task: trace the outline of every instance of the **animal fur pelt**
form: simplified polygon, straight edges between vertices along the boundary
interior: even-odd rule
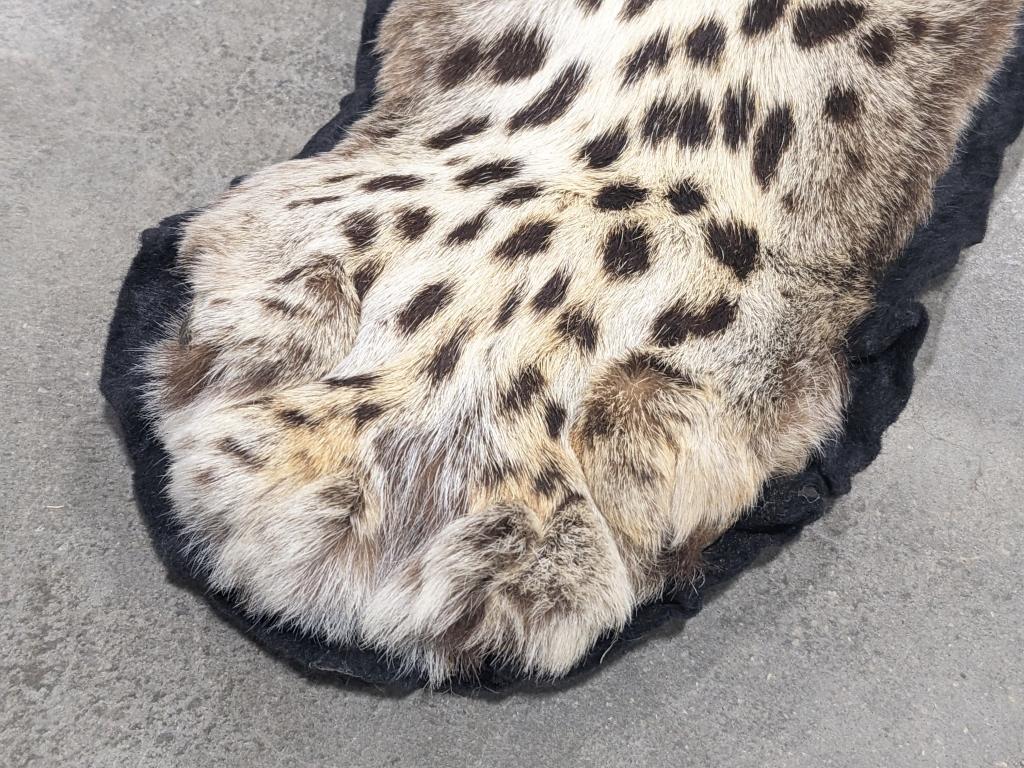
[[[1019,5],[1011,0],[904,2],[447,2],[398,0],[384,13],[371,6],[357,92],[299,158],[240,181],[218,202],[147,233],[112,326],[102,386],[123,420],[139,471],[137,489],[165,558],[207,589],[219,605],[291,659],[368,678],[444,681],[496,674],[556,677],[578,665],[649,603],[698,608],[699,586],[734,573],[759,549],[817,515],[877,451],[877,440],[909,394],[910,365],[926,324],[912,293],[979,236],[1001,152],[1020,128],[1019,57],[1012,56],[986,103],[981,96],[1010,44]],[[936,194],[941,213],[896,257],[928,212],[933,190],[962,136],[960,156]]]

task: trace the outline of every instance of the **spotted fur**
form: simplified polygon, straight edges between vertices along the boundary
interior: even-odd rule
[[[333,151],[269,168],[244,180],[184,227],[180,266],[195,294],[187,315],[150,354],[150,411],[171,458],[168,486],[175,513],[216,588],[236,594],[254,614],[299,626],[325,641],[370,643],[437,684],[494,660],[538,676],[564,674],[602,634],[621,627],[639,603],[700,572],[699,551],[736,520],[771,476],[799,469],[839,426],[844,403],[843,341],[850,326],[870,308],[874,280],[927,213],[931,190],[1010,39],[1020,0],[397,0],[380,28],[380,99]]]

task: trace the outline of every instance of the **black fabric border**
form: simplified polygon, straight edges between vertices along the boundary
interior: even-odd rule
[[[602,639],[572,675],[574,679],[619,655],[659,626],[679,627],[678,621],[699,612],[706,597],[757,559],[791,539],[806,525],[825,513],[834,499],[850,490],[852,476],[866,467],[880,452],[882,434],[904,409],[913,385],[913,364],[928,327],[927,314],[917,298],[932,282],[951,271],[963,249],[982,240],[1005,148],[1018,136],[1024,123],[1024,32],[1020,33],[1017,46],[990,88],[990,94],[963,140],[957,158],[936,188],[933,216],[917,234],[880,285],[876,309],[850,334],[848,345],[852,394],[843,436],[799,474],[775,480],[766,487],[762,500],[706,552],[706,580],[699,589],[684,588],[640,609],[624,631]],[[133,464],[135,494],[153,543],[173,580],[204,595],[220,615],[269,652],[311,676],[362,681],[378,686],[405,688],[423,685],[422,678],[402,674],[398,667],[371,649],[327,645],[287,628],[276,627],[246,614],[230,596],[210,590],[204,574],[188,559],[163,486],[169,459],[144,418],[141,397],[144,380],[138,366],[138,353],[159,337],[163,324],[188,302],[188,290],[173,270],[180,226],[190,213],[170,217],[141,235],[141,247],[124,281],[107,339],[100,388],[120,423]],[[331,148],[344,136],[350,124],[372,106],[379,63],[372,49],[377,29],[392,0],[367,0],[353,92],[342,99],[338,114],[312,137],[297,157],[307,157]],[[477,678],[456,684],[461,689],[507,689],[518,680],[513,671],[489,667]]]

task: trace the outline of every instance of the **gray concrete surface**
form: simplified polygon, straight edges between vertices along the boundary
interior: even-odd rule
[[[421,692],[393,699],[361,688],[310,683],[270,658],[214,617],[200,598],[167,584],[133,504],[126,460],[95,388],[106,324],[139,231],[161,217],[207,200],[233,175],[290,155],[332,111],[332,99],[348,88],[361,8],[360,0],[0,0],[0,639],[0,766],[653,766],[810,767],[1024,766],[1024,502],[1024,360],[1024,180],[1009,163],[985,244],[968,253],[955,277],[927,299],[937,320],[919,364],[919,383],[907,413],[887,437],[884,453],[835,511],[775,558],[739,578],[681,633],[664,633],[574,688],[495,701]]]

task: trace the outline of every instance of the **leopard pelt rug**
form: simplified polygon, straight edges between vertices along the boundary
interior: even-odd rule
[[[149,414],[171,458],[168,485],[175,513],[216,588],[238,596],[250,612],[329,641],[369,645],[439,684],[495,661],[536,677],[563,675],[605,634],[671,585],[699,578],[701,551],[734,522],[772,476],[799,470],[841,424],[845,384],[844,338],[870,307],[876,280],[928,212],[931,191],[1010,42],[1022,0],[396,0],[375,43],[382,60],[377,104],[331,152],[271,167],[246,179],[184,225],[180,264],[194,297],[186,314],[147,355]]]

